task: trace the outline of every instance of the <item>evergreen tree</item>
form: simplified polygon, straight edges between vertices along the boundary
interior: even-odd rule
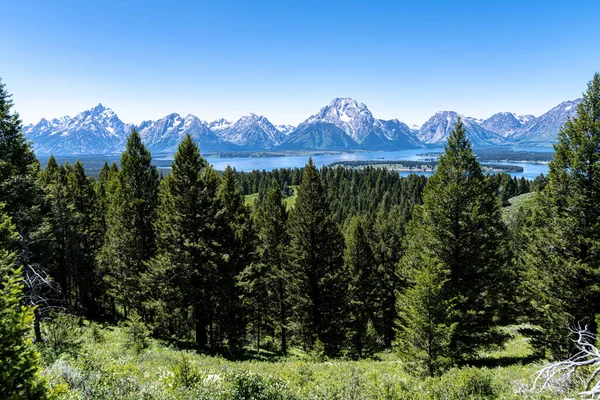
[[[448,271],[447,279],[442,288],[443,299],[449,301],[453,298],[456,311],[452,318],[444,321],[444,326],[454,326],[450,344],[451,354],[446,355],[456,360],[472,357],[483,346],[501,342],[503,338],[495,328],[504,305],[511,299],[507,288],[515,283],[508,267],[508,237],[505,226],[501,219],[500,202],[484,176],[473,152],[463,124],[459,121],[451,133],[435,173],[427,182],[423,195],[423,204],[421,209],[414,217],[409,226],[409,242],[415,244],[407,249],[403,263],[406,269],[417,271],[432,262],[440,264],[439,270]],[[430,254],[427,258],[419,259],[426,254]]]
[[[257,261],[245,270],[241,280],[241,284],[247,300],[251,305],[252,314],[259,327],[273,322],[280,338],[282,354],[286,354],[288,345],[288,321],[290,312],[289,295],[292,277],[290,269],[289,246],[289,235],[287,223],[288,215],[285,205],[282,200],[282,190],[277,181],[273,180],[265,201],[264,207],[257,210],[257,215],[255,222],[258,233]]]
[[[72,205],[72,212],[71,217],[74,223],[74,235],[72,256],[73,260],[75,281],[75,304],[88,318],[95,318],[98,314],[98,302],[102,293],[99,283],[100,279],[97,269],[95,256],[102,244],[104,232],[103,224],[97,211],[99,204],[95,190],[95,183],[93,179],[87,177],[82,163],[78,161],[69,169],[67,179],[69,199]]]
[[[447,299],[445,286],[449,278],[449,271],[443,269],[443,264],[429,254],[422,254],[416,261],[407,258],[404,262],[409,266],[415,261],[419,264],[414,266],[411,278],[411,286],[398,296],[399,324],[396,347],[399,355],[409,370],[418,374],[432,376],[438,375],[453,364],[451,346],[451,341],[457,322],[451,322],[454,311],[452,299]],[[415,243],[407,245],[411,249]]]
[[[600,165],[600,74],[596,73],[583,96],[575,117],[566,122],[559,132],[554,157],[549,166],[548,183],[536,198],[538,206],[530,230],[525,261],[530,273],[526,288],[532,288],[533,304],[536,310],[535,320],[542,328],[542,335],[535,340],[538,350],[550,350],[553,356],[560,357],[567,356],[572,344],[567,338],[569,325],[580,323],[586,325],[593,333],[598,331],[596,315],[600,314],[600,290],[597,283],[600,277]]]
[[[15,253],[9,251],[17,247],[18,236],[10,219],[3,211],[4,204],[0,204],[0,397],[4,399],[44,399],[48,397],[46,385],[39,375],[40,364],[38,355],[31,343],[30,334],[34,317],[33,308],[22,306],[23,287],[21,269],[15,267]]]
[[[57,284],[59,293],[65,300],[64,305],[70,307],[74,274],[72,272],[72,261],[69,257],[75,244],[73,231],[77,228],[72,217],[72,206],[68,200],[67,175],[66,168],[57,164],[55,159],[51,157],[43,173],[43,179],[46,196],[45,214],[50,226],[51,241],[49,241],[47,262],[49,267],[49,272]]]
[[[157,213],[158,217],[155,224],[157,239],[158,255],[150,261],[146,280],[150,282],[151,294],[148,307],[154,314],[154,318],[159,333],[183,336],[188,325],[194,326],[197,346],[201,350],[206,350],[208,346],[208,331],[214,319],[215,284],[217,279],[217,264],[220,244],[217,240],[219,225],[218,214],[221,207],[217,197],[219,182],[219,176],[200,155],[199,149],[190,136],[186,135],[175,154],[171,173],[161,182],[160,201]]]
[[[369,233],[366,227],[366,222],[363,218],[356,216],[350,220],[346,233],[344,260],[349,279],[348,293],[349,313],[350,318],[349,325],[349,338],[353,353],[357,357],[370,356],[376,350],[367,339],[369,323],[373,323],[377,316],[376,314],[379,309],[378,279],[374,255],[368,239]]]
[[[24,289],[25,301],[31,305],[41,305],[47,303],[50,288],[48,282],[44,254],[48,236],[48,227],[42,218],[41,207],[43,200],[43,194],[40,182],[40,166],[30,146],[22,132],[22,126],[18,113],[12,111],[13,102],[0,79],[0,203],[5,203],[5,213],[11,217],[19,236],[19,247],[17,251],[17,265],[22,267],[25,285]],[[40,314],[45,310],[39,307],[35,309],[36,315],[35,324],[36,339],[41,340],[39,325]]]
[[[251,325],[255,334],[257,351],[260,351],[261,340],[264,336],[266,331],[272,329],[274,312],[274,305],[272,301],[272,294],[269,290],[270,272],[269,266],[257,261],[250,264],[241,272],[238,278],[241,291],[241,297],[244,309],[246,313],[246,323]]]
[[[82,312],[89,317],[95,317],[98,310],[96,300],[99,296],[99,288],[97,284],[99,277],[96,270],[95,256],[100,246],[102,238],[102,226],[98,220],[96,194],[94,190],[94,182],[86,176],[83,166],[79,161],[72,166],[67,163],[64,168],[57,165],[55,159],[51,157],[43,174],[43,179],[46,192],[47,216],[52,236],[52,246],[48,247],[49,253],[47,259],[51,270],[51,274],[58,283],[66,306],[75,311]]]
[[[251,223],[250,212],[246,206],[237,182],[235,171],[231,167],[227,167],[223,175],[217,195],[222,208],[219,213],[220,233],[220,259],[217,265],[217,280],[218,289],[216,301],[217,322],[222,337],[227,338],[230,349],[235,351],[241,347],[241,339],[244,335],[245,321],[241,298],[240,288],[237,284],[240,275],[245,268],[253,262],[255,249],[255,233]]]
[[[12,111],[13,103],[1,80],[0,81],[0,202],[5,203],[5,211],[12,219],[18,232],[24,237],[40,223],[39,209],[41,204],[41,193],[37,181],[40,169],[39,164],[30,146],[22,132],[22,125],[18,113]]]
[[[345,294],[347,283],[343,268],[343,238],[333,219],[322,183],[317,169],[311,158],[304,170],[301,183],[298,188],[296,202],[290,216],[291,249],[293,257],[295,288],[292,302],[295,306],[295,322],[305,346],[312,347],[317,339],[324,344],[326,353],[332,355],[338,352],[345,337]]]
[[[108,288],[108,293],[116,304],[121,306],[125,317],[132,307],[137,308],[140,314],[144,315],[141,305],[143,289],[139,283],[140,276],[145,271],[145,262],[155,254],[155,241],[153,228],[159,180],[159,175],[155,166],[151,165],[151,155],[142,142],[139,133],[133,130],[127,141],[126,149],[121,157],[121,169],[117,175],[113,191],[110,196],[106,219],[107,229],[104,238],[104,242],[98,257],[98,261],[103,271]]]
[[[395,321],[397,313],[396,306],[396,292],[401,291],[406,287],[406,277],[404,272],[398,269],[398,264],[403,253],[403,241],[405,229],[405,221],[402,208],[398,205],[389,205],[389,196],[385,196],[376,215],[372,230],[373,254],[376,265],[377,296],[379,300],[377,316],[373,322],[383,341],[385,347],[390,348],[395,335]]]

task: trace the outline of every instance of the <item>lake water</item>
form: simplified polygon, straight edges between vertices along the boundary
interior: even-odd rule
[[[302,167],[306,165],[310,156],[306,155],[300,156],[267,157],[263,158],[207,158],[216,170],[224,170],[228,165],[235,168],[238,171],[250,171],[256,169],[269,171],[278,168],[287,168]],[[312,156],[314,163],[319,167],[327,165],[337,161],[393,160],[418,160],[421,158],[418,154],[433,152],[442,152],[444,148],[430,148],[426,149],[413,149],[396,151],[380,152],[345,153],[317,155]],[[511,173],[512,176],[520,177],[524,177],[528,179],[533,179],[542,173],[547,174],[549,165],[540,163],[506,162],[500,164],[506,164],[515,165],[523,167],[523,172],[517,173]],[[514,151],[527,151],[546,152],[551,151],[547,148],[513,148]],[[401,170],[400,176],[408,176],[411,172]],[[417,172],[428,177],[431,172]]]

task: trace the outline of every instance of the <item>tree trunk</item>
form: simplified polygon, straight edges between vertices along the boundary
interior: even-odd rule
[[[260,353],[260,348],[261,330],[261,321],[259,317],[259,320],[257,328],[257,353]]]
[[[286,356],[287,352],[287,340],[286,321],[287,317],[286,316],[286,309],[284,295],[283,283],[281,279],[279,281],[279,288],[280,310],[281,337],[281,353]]]
[[[36,308],[34,312],[34,326],[35,342],[37,343],[41,343],[42,341],[41,329],[40,324],[40,317],[39,313]]]
[[[196,341],[198,350],[202,351],[206,350],[207,346],[207,340],[206,319],[203,312],[202,307],[198,304],[194,304],[194,313],[196,325]]]

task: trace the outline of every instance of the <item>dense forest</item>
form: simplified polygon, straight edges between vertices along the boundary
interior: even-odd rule
[[[180,349],[239,361],[263,350],[282,357],[301,351],[317,359],[362,360],[386,351],[396,354],[404,371],[415,377],[435,377],[474,364],[482,352],[503,347],[509,338],[506,327],[514,326],[531,344],[534,358],[561,359],[573,352],[569,326],[586,325],[591,333],[598,331],[600,223],[600,75],[594,75],[575,117],[560,130],[549,174],[530,181],[505,174],[484,175],[461,121],[456,124],[432,177],[402,176],[382,168],[347,169],[340,166],[317,168],[311,160],[304,168],[239,173],[232,169],[214,171],[189,135],[180,142],[170,173],[161,177],[138,133],[133,130],[118,164],[105,164],[97,178],[88,176],[82,163],[59,165],[52,156],[43,170],[23,135],[21,123],[4,84],[0,86],[0,270],[2,277],[0,309],[0,398],[45,398],[70,389],[51,384],[39,373],[40,362],[55,361],[68,349],[66,326],[75,331],[92,325],[91,335],[102,335],[100,327],[121,327],[130,339],[127,345],[139,355],[152,339]],[[504,218],[502,209],[512,198],[532,192],[530,205]],[[293,396],[252,397],[251,393],[236,398],[289,398]]]

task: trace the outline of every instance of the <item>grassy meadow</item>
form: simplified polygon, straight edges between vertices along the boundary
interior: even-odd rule
[[[422,379],[412,375],[410,369],[399,361],[393,352],[378,353],[373,359],[356,361],[345,359],[328,360],[317,351],[307,353],[297,348],[292,349],[288,357],[280,357],[277,353],[265,350],[258,352],[248,347],[244,356],[233,360],[221,355],[201,355],[192,350],[185,350],[191,343],[170,343],[149,338],[141,325],[102,326],[72,317],[59,317],[55,322],[42,325],[48,340],[38,348],[42,355],[43,373],[49,380],[58,398],[63,399],[513,399],[524,398],[541,399],[562,398],[558,394],[546,393],[531,394],[532,376],[543,363],[531,358],[531,350],[527,339],[520,335],[516,326],[505,328],[511,337],[504,348],[483,353],[469,365],[451,369],[439,377]]]

